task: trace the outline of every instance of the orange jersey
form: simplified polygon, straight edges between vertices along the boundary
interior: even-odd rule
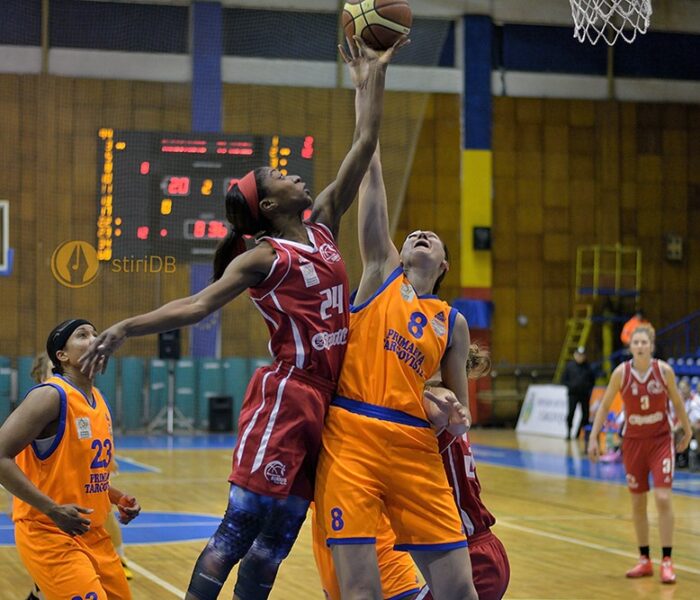
[[[38,489],[59,504],[75,504],[94,510],[89,516],[92,528],[101,527],[110,509],[110,502],[108,496],[111,463],[114,451],[111,417],[106,403],[98,389],[92,388],[93,401],[89,399],[66,379],[60,376],[53,376],[42,385],[49,385],[58,390],[60,397],[60,408],[58,429],[52,445],[42,452],[35,441],[16,456],[16,464]],[[50,518],[22,500],[14,498],[13,521],[31,520],[54,525]]]
[[[338,396],[402,412],[422,420],[427,419],[422,404],[424,384],[439,368],[442,357],[450,342],[456,311],[435,295],[418,296],[399,265],[372,297],[362,304],[351,307],[349,340],[337,390]]]

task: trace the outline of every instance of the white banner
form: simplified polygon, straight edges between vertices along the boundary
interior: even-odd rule
[[[516,429],[518,433],[536,434],[555,437],[563,439],[567,436],[568,393],[567,387],[558,385],[531,385],[528,389],[524,402],[521,409]],[[578,404],[574,415],[573,428],[574,433],[577,429],[582,416],[581,409]]]

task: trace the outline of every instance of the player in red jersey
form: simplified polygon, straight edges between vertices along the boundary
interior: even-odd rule
[[[476,465],[467,434],[456,438],[444,430],[438,437],[439,447],[449,484],[452,489],[468,539],[474,586],[480,600],[500,600],[505,594],[510,578],[510,566],[505,548],[499,538],[490,530],[496,521],[481,500],[481,487],[476,471]],[[432,600],[432,595],[425,585],[415,600]]]
[[[302,220],[302,213],[312,205],[312,196],[299,176],[285,176],[275,169],[262,167],[246,175],[226,196],[226,215],[233,229],[218,249],[214,261],[214,283],[192,297],[175,300],[154,311],[122,321],[103,332],[82,359],[86,370],[91,372],[100,358],[110,356],[127,338],[193,325],[247,290],[269,328],[274,364],[257,370],[248,386],[239,421],[239,438],[234,452],[228,508],[221,524],[197,560],[186,597],[191,600],[216,599],[232,567],[242,558],[234,595],[241,600],[267,599],[282,560],[288,555],[305,518],[314,488],[314,477],[325,413],[336,385],[346,345],[349,308],[346,270],[335,242],[341,217],[352,203],[376,147],[383,108],[383,94],[386,68],[394,53],[407,40],[401,39],[386,53],[374,52],[357,39],[357,49],[343,58],[364,75],[356,88],[357,121],[353,145],[343,162],[335,180],[316,198],[309,223]],[[243,235],[255,235],[258,243],[246,252]]]
[[[670,424],[669,399],[673,402],[674,410],[683,428],[683,436],[676,445],[676,451],[683,452],[688,445],[693,432],[676,385],[675,373],[666,362],[652,358],[655,336],[653,328],[644,324],[633,331],[629,347],[633,358],[619,365],[613,373],[596,415],[588,445],[588,454],[594,462],[599,456],[598,435],[616,394],[620,391],[624,404],[625,417],[622,449],[628,487],[631,494],[633,520],[640,553],[639,563],[627,573],[627,577],[636,578],[653,574],[649,551],[649,530],[647,512],[647,493],[649,489],[649,474],[653,478],[662,550],[661,579],[662,583],[676,583],[671,559],[672,541],[674,519],[671,500],[671,491],[674,468],[673,436]]]
[[[505,595],[510,577],[510,567],[505,547],[491,529],[497,520],[485,506],[481,498],[481,485],[476,472],[476,465],[467,433],[455,437],[446,430],[451,406],[458,404],[456,396],[440,382],[437,387],[427,386],[425,393],[424,406],[427,415],[433,426],[438,428],[438,444],[444,467],[469,543],[468,551],[471,562],[473,583],[480,600],[499,600]],[[473,344],[470,348],[467,368],[469,377],[476,379],[488,371],[490,364],[489,356]],[[414,600],[432,600],[433,597],[427,585],[421,589]]]

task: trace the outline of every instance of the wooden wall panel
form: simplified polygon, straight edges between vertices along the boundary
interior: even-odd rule
[[[700,249],[694,238],[693,222],[700,217],[700,113],[696,105],[665,105],[558,100],[494,98],[494,283],[495,316],[493,346],[494,359],[530,364],[540,356],[544,362],[555,362],[565,336],[565,321],[573,307],[576,248],[581,245],[622,243],[643,248],[643,279],[642,304],[653,322],[661,327],[697,308]],[[665,258],[664,235],[670,232],[686,236],[686,256],[681,263],[671,263]],[[539,280],[544,287],[541,312],[532,308],[533,292]],[[531,344],[537,337],[529,330],[532,323],[541,318],[543,335],[539,349]],[[525,306],[533,315],[527,327],[518,326],[516,316]],[[515,305],[503,303],[506,290],[519,299],[523,294],[530,298]],[[543,160],[539,183],[533,176],[539,151]],[[516,190],[515,215],[506,190]],[[592,347],[599,345],[599,332],[594,330]],[[542,256],[537,258],[538,246],[533,240],[540,237]],[[532,187],[541,185],[541,203]],[[542,139],[541,150],[535,143]]]
[[[563,323],[574,301],[574,264],[576,248],[584,244],[620,242],[644,247],[643,303],[653,322],[663,325],[697,307],[700,290],[700,249],[693,233],[700,218],[700,107],[692,105],[663,105],[541,99],[493,98],[493,271],[495,314],[493,344],[494,360],[526,363],[555,361],[563,335]],[[43,344],[46,333],[64,315],[83,311],[103,325],[182,295],[189,289],[187,267],[170,276],[150,277],[106,274],[84,291],[59,290],[49,271],[51,251],[64,239],[94,239],[96,214],[96,132],[99,127],[190,130],[190,89],[188,85],[28,76],[0,75],[0,197],[12,200],[12,244],[17,250],[14,276],[2,279],[0,344],[5,354],[29,354]],[[450,247],[453,266],[443,285],[443,296],[449,300],[459,295],[459,244],[471,242],[459,232],[460,174],[460,99],[453,95],[387,93],[382,141],[383,163],[397,246],[413,228],[436,228]],[[315,139],[315,192],[331,181],[349,148],[354,124],[352,91],[224,85],[224,127],[225,131],[313,135]],[[223,354],[266,354],[266,330],[244,297],[223,310]],[[356,250],[356,211],[351,209],[344,221],[341,243],[353,285],[361,272]],[[679,265],[665,260],[663,237],[668,232],[686,236],[686,257]],[[156,338],[130,341],[129,354],[153,354]],[[516,316],[525,310],[530,313],[527,327],[518,326]]]
[[[33,354],[56,321],[73,314],[84,314],[101,327],[133,314],[150,310],[167,301],[186,295],[189,289],[189,267],[180,264],[175,274],[118,274],[103,271],[97,281],[81,291],[61,288],[50,274],[50,257],[58,243],[70,239],[94,240],[97,209],[96,132],[100,128],[190,131],[190,85],[116,80],[96,80],[35,76],[0,75],[0,197],[12,200],[12,245],[16,248],[15,275],[0,279],[0,304],[3,326],[0,330],[0,354]],[[387,93],[382,143],[385,176],[392,210],[408,183],[412,154],[424,115],[440,115],[432,121],[422,152],[425,182],[417,201],[430,203],[429,208],[410,208],[414,221],[442,227],[456,261],[446,283],[453,298],[458,292],[459,225],[454,216],[459,203],[459,100],[456,96],[437,97],[437,114],[425,94]],[[347,90],[225,85],[223,91],[225,132],[315,136],[315,191],[319,191],[333,179],[351,145],[354,126],[353,93]],[[267,355],[267,333],[264,324],[246,297],[227,305],[222,314],[222,354]],[[340,241],[353,285],[359,281],[356,211],[352,208],[344,220]],[[130,341],[125,354],[153,355],[156,349],[155,336]],[[446,142],[438,149],[435,142],[439,138]],[[187,333],[182,348],[187,352]]]

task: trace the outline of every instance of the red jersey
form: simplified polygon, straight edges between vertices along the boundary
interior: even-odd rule
[[[474,536],[489,530],[495,523],[495,518],[486,508],[480,498],[481,487],[476,472],[476,466],[467,435],[455,437],[444,430],[438,437],[439,448],[443,461],[449,484],[452,488],[462,521],[468,537]]]
[[[330,230],[323,225],[307,222],[306,229],[312,246],[270,237],[261,238],[272,246],[277,255],[269,274],[258,286],[248,289],[251,299],[264,318],[271,336],[269,348],[274,360],[285,362],[332,382],[338,379],[347,343],[349,318],[348,280],[345,266]]]
[[[641,376],[632,366],[632,359],[623,363],[622,380],[620,391],[624,404],[625,418],[623,436],[630,439],[649,438],[669,434],[671,430],[669,406],[669,399],[666,382],[657,359],[652,359],[650,366],[646,373]]]

